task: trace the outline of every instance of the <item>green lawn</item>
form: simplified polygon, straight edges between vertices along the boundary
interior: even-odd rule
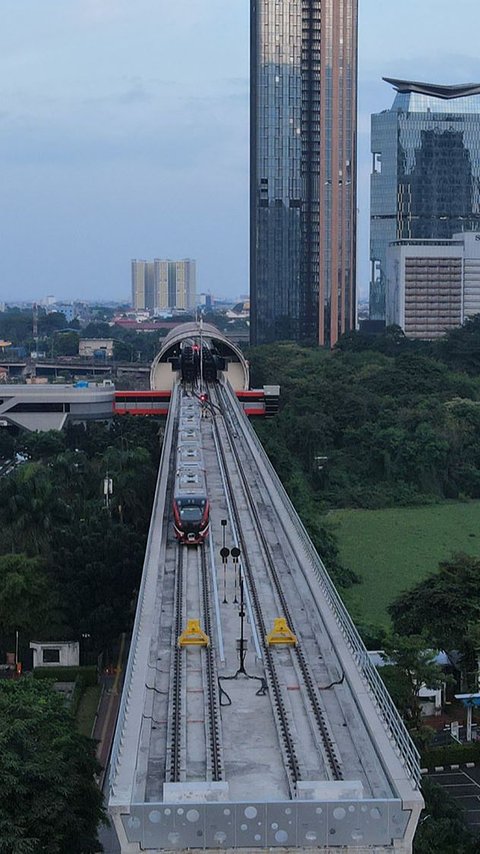
[[[86,688],[80,700],[76,716],[76,727],[80,733],[87,736],[91,735],[96,712],[100,696],[101,689],[100,685],[94,685]]]
[[[363,582],[344,592],[344,599],[354,619],[365,623],[389,626],[387,607],[392,600],[436,569],[439,561],[460,550],[480,557],[480,500],[467,503],[446,503],[439,505],[378,510],[347,510],[331,511],[328,519],[335,522],[342,562],[359,574]]]

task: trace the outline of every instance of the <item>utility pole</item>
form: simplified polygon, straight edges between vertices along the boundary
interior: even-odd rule
[[[104,477],[103,489],[104,497],[105,507],[110,513],[110,502],[113,491],[113,481],[107,471],[105,478]]]
[[[33,320],[32,327],[33,337],[35,344],[35,349],[38,354],[38,307],[36,301],[33,304]]]
[[[202,339],[203,333],[203,317],[201,314],[200,319],[200,376],[200,390],[203,391],[203,337]]]
[[[32,331],[34,342],[35,352],[32,374],[35,378],[36,374],[36,361],[38,358],[38,307],[36,302],[34,302],[32,308],[33,309],[32,316]]]

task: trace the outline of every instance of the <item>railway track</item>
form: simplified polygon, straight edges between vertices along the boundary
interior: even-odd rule
[[[206,551],[207,547],[205,543],[203,547],[199,547],[202,585],[203,623],[204,629],[210,640],[210,645],[204,648],[204,655],[206,663],[206,688],[209,713],[208,717],[207,732],[207,777],[214,781],[222,781],[224,777],[223,764],[223,754],[221,740],[220,706],[218,692],[218,679],[216,670],[214,650],[212,644],[213,636],[212,611]]]
[[[184,564],[185,550],[180,545],[178,548],[175,575],[174,614],[172,626],[172,641],[173,659],[171,668],[169,729],[168,740],[170,746],[166,771],[169,782],[180,782],[182,778],[182,749],[185,736],[183,724],[184,716],[183,687],[185,679],[184,668],[185,651],[179,647],[178,640],[183,629],[184,617],[183,599],[184,585]]]
[[[194,778],[219,782],[224,779],[223,756],[218,681],[213,640],[212,608],[206,545],[192,546],[176,544],[175,576],[171,647],[173,652],[170,673],[170,689],[166,771],[165,777],[168,782],[184,782],[187,776],[186,759],[186,725],[191,706],[195,708],[198,718],[198,694],[203,695],[203,706],[205,741],[205,757],[203,777],[198,769],[188,769],[189,779]],[[210,639],[209,645],[192,649],[180,646],[178,641],[186,625],[186,619],[199,617],[203,629]],[[198,657],[198,668],[187,668],[188,655]],[[198,684],[198,669],[202,675]]]
[[[218,425],[214,424],[214,429],[217,434],[217,445],[229,490],[238,536],[241,543],[245,572],[251,593],[256,618],[263,645],[263,651],[268,680],[274,702],[274,707],[282,743],[291,790],[301,778],[300,767],[278,677],[272,652],[265,639],[267,631],[254,573],[248,558],[248,548],[243,536],[236,498],[227,464],[225,452],[218,431]],[[223,418],[231,452],[235,460],[237,471],[262,550],[278,602],[290,628],[295,634],[295,627],[293,617],[284,594],[279,576],[248,479],[242,465],[238,448],[239,431],[235,425],[232,416],[228,413],[222,390],[216,389],[210,391],[218,406]],[[324,756],[328,773],[333,780],[343,779],[343,772],[336,748],[329,731],[324,712],[319,701],[313,678],[301,645],[297,644],[292,650],[295,668],[303,684],[319,738],[318,740]]]

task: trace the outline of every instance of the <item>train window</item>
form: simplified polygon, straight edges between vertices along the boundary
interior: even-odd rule
[[[202,518],[206,504],[206,499],[200,499],[196,498],[191,498],[177,499],[177,504],[180,517],[184,522],[199,522]]]
[[[202,511],[200,507],[196,506],[192,506],[190,507],[180,508],[180,517],[182,521],[187,522],[199,522],[202,517]]]

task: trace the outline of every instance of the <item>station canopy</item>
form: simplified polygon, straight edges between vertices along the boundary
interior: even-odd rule
[[[150,376],[150,386],[152,390],[171,390],[178,377],[178,363],[182,347],[189,344],[198,345],[202,342],[202,347],[207,347],[224,360],[225,369],[223,373],[235,391],[247,390],[249,386],[249,366],[241,350],[218,329],[213,325],[194,321],[180,324],[169,332],[163,343],[162,347],[152,364]]]

